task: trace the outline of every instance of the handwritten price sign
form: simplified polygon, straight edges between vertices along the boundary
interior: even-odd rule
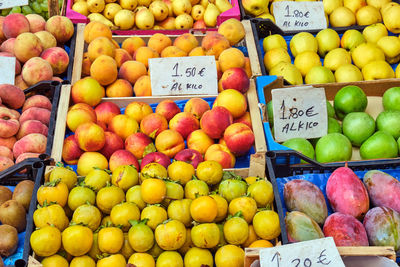
[[[13,8],[11,7],[20,6],[24,6],[29,4],[28,1],[29,0],[0,0],[0,9]]]
[[[183,57],[159,58],[149,59],[149,64],[152,93],[154,95],[186,95],[190,94],[197,95],[214,95],[218,94],[218,90],[216,64],[214,56],[200,56],[198,57]]]
[[[16,61],[15,57],[0,57],[0,69],[2,70],[0,73],[0,84],[10,84],[14,85],[15,79],[15,67]]]
[[[327,119],[326,98],[324,88],[314,88],[310,86],[303,87],[299,87],[275,89],[271,91],[272,97],[274,120],[274,127],[275,141],[282,142],[295,137],[307,138],[317,138],[327,134]]]
[[[260,259],[261,267],[334,267],[343,267],[345,266],[336,247],[332,237],[324,238],[315,240],[307,241],[269,248],[260,250]]]
[[[282,30],[287,31],[294,31],[315,30],[324,29],[327,27],[324,12],[323,3],[322,1],[310,2],[303,2],[285,1],[280,2],[274,2],[273,6],[276,23]]]

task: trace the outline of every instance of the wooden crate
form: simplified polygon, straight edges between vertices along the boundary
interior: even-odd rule
[[[368,247],[337,247],[339,253],[342,257],[347,256],[379,256],[386,257],[392,260],[396,261],[396,253],[393,247],[385,247],[372,246]],[[244,267],[249,267],[254,261],[259,259],[259,250],[262,248],[245,248],[245,258]]]

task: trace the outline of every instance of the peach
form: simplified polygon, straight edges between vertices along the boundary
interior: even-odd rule
[[[16,140],[15,136],[11,136],[13,137],[5,138],[0,138],[0,146],[5,146],[12,150],[14,145],[15,144],[17,140]]]
[[[250,59],[247,57],[245,57],[245,64],[244,69],[249,79],[252,77],[252,72],[251,68]]]
[[[242,123],[246,125],[251,129],[252,129],[252,124],[251,117],[249,112],[244,112],[246,113],[242,116],[233,120],[233,123]]]
[[[115,50],[115,56],[114,58],[117,64],[117,67],[120,68],[123,63],[130,60],[133,60],[131,55],[125,50],[120,48],[119,48]]]
[[[109,27],[106,25],[102,23],[95,21],[91,21],[85,26],[84,31],[84,39],[86,43],[89,43],[96,38],[102,36],[107,38],[111,40],[112,38],[112,33]]]
[[[250,83],[250,81],[247,75],[245,70],[242,68],[232,68],[227,70],[223,73],[223,74],[219,82],[220,82],[223,90],[228,89],[234,89],[240,92],[240,93],[244,94],[248,91]]]
[[[26,159],[33,158],[37,158],[42,154],[38,153],[34,153],[29,152],[21,154],[16,158],[15,163],[15,164],[19,164],[17,163],[24,161]]]
[[[30,32],[35,33],[40,31],[44,31],[46,22],[44,18],[41,16],[37,14],[28,14],[25,16],[28,21],[29,21],[30,31]]]
[[[85,103],[91,106],[95,106],[100,103],[101,99],[105,96],[105,92],[104,88],[100,85],[98,81],[97,81],[91,77],[86,77],[84,78],[79,80],[72,86],[71,91],[71,96],[74,103]]]
[[[49,62],[52,68],[55,75],[57,75],[61,74],[65,72],[68,66],[69,62],[69,57],[66,51],[63,49],[59,47],[52,47],[43,51],[40,56],[42,58]]]
[[[95,79],[103,86],[104,86],[108,85],[112,83],[116,80],[118,76],[118,72],[117,65],[114,59],[111,57],[107,55],[99,55],[92,63],[90,69],[90,76]]]
[[[87,122],[91,122],[96,123],[97,119],[96,113],[94,112],[93,108],[88,105],[84,103],[78,103],[80,104],[76,104],[70,108],[67,114],[67,117],[66,122],[69,129],[73,132],[75,132],[78,126],[82,124]],[[87,105],[86,106],[86,107],[82,105],[81,104]],[[76,106],[79,105],[81,106]]]
[[[41,31],[33,33],[39,38],[39,39],[42,45],[43,49],[44,50],[52,47],[56,47],[57,45],[57,41],[54,36],[50,33],[46,31]]]
[[[221,67],[221,71],[224,72],[229,69],[234,68],[243,68],[245,65],[245,58],[243,53],[238,48],[234,48],[232,47],[222,51],[218,59],[220,67]]]
[[[53,76],[51,80],[54,81],[56,81],[62,83],[65,81],[59,77],[55,76]]]
[[[133,96],[133,92],[132,85],[127,80],[121,79],[117,79],[111,84],[107,86],[106,91],[106,96],[109,97],[129,97]]]
[[[140,37],[134,36],[126,39],[122,42],[122,44],[121,48],[125,50],[131,55],[133,56],[134,52],[140,47],[146,46],[146,44],[142,38]]]
[[[114,152],[111,156],[109,162],[109,168],[112,172],[113,171],[118,167],[124,165],[133,165],[139,171],[140,166],[138,161],[134,155],[130,152],[126,150],[122,149]]]
[[[31,86],[41,81],[51,80],[53,76],[53,71],[51,65],[45,60],[39,57],[33,57],[28,60],[24,65],[22,69],[22,77],[25,82],[30,86]]]
[[[139,131],[139,126],[137,122],[133,119],[126,115],[122,114],[114,116],[109,124],[109,130],[115,133],[119,136],[124,140],[130,135]]]
[[[217,76],[218,80],[221,79],[223,73],[222,73],[219,62],[218,61],[217,59],[216,62]]]
[[[107,160],[101,153],[97,152],[84,152],[80,157],[77,163],[77,174],[81,176],[86,176],[93,168],[108,169],[108,162]]]
[[[16,142],[15,143],[13,147],[13,153],[15,158],[16,158],[21,154],[29,152],[36,153],[46,153],[47,137],[39,133],[32,133],[25,136]]]
[[[196,130],[189,134],[187,138],[187,145],[189,149],[191,149],[195,150],[199,152],[203,155],[205,154],[209,146],[213,145],[214,144],[214,140],[209,137],[203,130],[199,129],[200,130]]]
[[[130,103],[129,103],[127,107],[125,109],[125,114],[134,119],[139,123],[140,123],[145,116],[149,114],[153,113],[153,111],[150,105],[146,103],[142,102],[134,101]]]
[[[26,62],[30,59],[34,57],[39,57],[43,50],[43,48],[40,40],[37,36],[32,33],[28,32],[19,35],[16,38],[14,45],[14,53],[17,59],[21,62]]]
[[[176,154],[174,160],[179,161],[183,161],[192,165],[193,165],[194,168],[197,168],[198,164],[202,162],[204,160],[202,154],[199,154],[201,153],[197,151],[192,149],[184,149]]]
[[[234,118],[238,118],[242,116],[243,116],[247,109],[247,103],[246,98],[243,94],[236,90],[232,89],[228,89],[221,92],[220,92],[215,101],[213,107],[221,106],[224,107],[229,110],[233,117]]]
[[[141,169],[142,169],[148,164],[153,163],[157,163],[165,167],[166,169],[170,165],[171,161],[169,157],[163,153],[159,152],[152,152],[144,156],[141,162]]]
[[[52,104],[50,100],[46,96],[42,95],[34,95],[28,98],[27,98],[22,108],[22,112],[32,107],[37,107],[47,109],[51,111],[52,108]]]
[[[188,55],[189,56],[205,56],[205,52],[203,48],[201,47],[196,47],[190,51]]]
[[[119,107],[114,103],[112,102],[103,102],[96,106],[96,108],[94,110],[96,114],[97,120],[98,123],[99,121],[104,122],[107,126],[111,121],[114,116],[121,114]]]
[[[170,30],[174,30],[176,29],[175,24],[175,17],[167,17],[166,19],[156,24],[159,26],[163,28],[163,29]]]
[[[5,18],[4,16],[0,16],[0,41],[5,41],[6,39],[6,37],[5,37],[2,29],[4,20]]]
[[[9,158],[4,156],[0,156],[0,172],[5,170],[14,165],[14,161]]]
[[[175,46],[169,46],[165,48],[164,48],[161,53],[161,57],[183,57],[187,56],[187,53],[181,49]]]
[[[133,88],[133,90],[135,94],[135,96],[139,97],[144,96],[152,96],[151,83],[150,76],[148,75],[143,75],[145,76],[141,76],[136,82]]]
[[[151,138],[156,138],[159,134],[167,129],[168,129],[168,123],[166,119],[164,117],[157,113],[152,113],[147,115],[141,120],[140,124],[140,128],[142,132]]]
[[[1,84],[0,87],[0,96],[3,105],[7,105],[9,108],[13,109],[17,109],[23,106],[23,105],[25,101],[25,94],[17,87],[13,85],[7,84]]]
[[[206,55],[214,55],[217,60],[223,50],[230,48],[230,44],[228,40],[222,35],[216,32],[207,32],[206,36],[202,39],[202,43],[201,44],[202,48],[206,51]]]
[[[218,139],[222,137],[225,130],[231,123],[232,125],[233,120],[232,116],[228,109],[222,106],[218,106],[204,113],[200,121],[200,127],[209,137],[214,139]]]
[[[185,148],[185,144],[183,138],[179,132],[172,130],[168,129],[158,134],[155,140],[155,145],[158,151],[163,153],[170,158],[172,158],[179,152]]]
[[[184,51],[188,54],[190,52],[199,45],[199,43],[195,36],[193,34],[189,33],[184,33],[176,38],[174,41],[173,45],[179,48]]]
[[[147,71],[146,67],[143,63],[136,61],[125,61],[121,66],[119,70],[119,78],[125,79],[131,83],[132,85],[142,76],[147,75]]]
[[[62,159],[68,164],[73,165],[77,164],[78,161],[80,157],[84,152],[84,151],[79,148],[79,145],[75,138],[75,135],[71,135],[64,139],[62,154]]]
[[[135,51],[134,56],[134,58],[135,60],[144,64],[147,69],[148,67],[148,60],[151,58],[157,58],[160,56],[158,52],[157,52],[153,49],[149,47],[143,46],[144,47],[140,47]]]
[[[15,75],[17,75],[21,73],[21,68],[22,68],[20,63],[16,57],[15,59]],[[16,56],[8,52],[0,52],[0,56],[5,57],[14,57]]]
[[[89,76],[90,74],[90,69],[92,62],[90,60],[87,52],[86,51],[83,55],[82,66],[82,77]]]
[[[28,32],[30,31],[30,27],[28,19],[23,15],[18,13],[13,13],[6,16],[3,22],[2,29],[4,35],[7,39],[11,38],[15,38],[22,33]]]
[[[20,125],[18,118],[11,110],[5,107],[0,107],[0,137],[3,138],[8,138],[13,136],[18,132]]]
[[[0,51],[5,52],[7,52],[13,55],[15,55],[14,52],[14,46],[16,38],[11,38],[6,40],[1,44],[0,49]]]
[[[172,43],[171,39],[167,36],[161,33],[156,33],[151,36],[148,42],[148,46],[156,51],[160,54],[164,49],[165,48],[172,45]]]
[[[5,146],[0,146],[0,156],[3,156],[11,159],[12,160],[14,159],[13,154],[11,149]]]
[[[227,127],[224,133],[224,140],[227,146],[232,153],[237,156],[245,155],[251,148],[253,146],[255,139],[254,135],[251,129],[246,125],[242,123],[234,123]]]
[[[224,169],[229,168],[233,168],[235,165],[236,160],[235,157],[229,150],[226,146],[219,144],[213,144],[208,148],[204,158],[207,161],[211,160],[216,161],[221,164]]]
[[[105,136],[105,143],[103,147],[99,152],[104,155],[107,159],[110,159],[111,155],[116,151],[122,149],[124,149],[124,142],[121,137],[114,133],[109,131],[106,131],[104,132]]]
[[[167,119],[167,121],[169,121],[177,114],[181,111],[177,104],[173,101],[169,100],[162,100],[157,106],[155,112],[161,115]]]
[[[207,26],[204,20],[196,20],[198,21],[194,22],[193,27],[193,29],[206,29],[207,27]]]
[[[39,133],[45,135],[43,136],[47,136],[48,134],[48,127],[41,122],[37,120],[28,120],[21,123],[21,124],[18,132],[16,136],[18,140],[25,136],[32,133]]]
[[[188,100],[184,107],[184,112],[188,112],[192,114],[198,119],[200,120],[203,115],[206,111],[210,110],[210,107],[208,103],[204,99],[198,98],[192,98]]]
[[[154,145],[152,141],[146,134],[138,132],[131,135],[125,140],[125,149],[131,152],[138,160],[141,159],[147,154],[151,152],[155,152],[156,150]]]
[[[75,139],[77,140],[79,147],[83,150],[87,152],[93,152],[102,149],[105,143],[105,136],[104,131],[100,126],[95,123],[91,122],[87,122],[80,125],[78,127],[75,132]]]
[[[48,126],[50,121],[51,111],[50,111],[47,109],[35,107],[31,107],[23,112],[20,117],[19,120],[19,121],[21,124],[26,121],[29,120],[37,120]]]
[[[98,37],[91,42],[88,47],[88,54],[89,58],[92,62],[98,57],[102,55],[106,55],[111,57],[114,58],[115,54],[115,47],[114,45],[108,38],[104,37]]]
[[[63,44],[70,40],[74,33],[74,28],[73,24],[70,19],[64,16],[56,15],[57,16],[53,16],[48,19],[45,26],[45,30],[51,33],[56,39],[58,44]]]
[[[180,133],[184,139],[186,139],[190,133],[198,129],[199,129],[199,123],[198,119],[188,112],[182,112],[177,114],[170,120],[169,124],[169,128],[176,131]]]

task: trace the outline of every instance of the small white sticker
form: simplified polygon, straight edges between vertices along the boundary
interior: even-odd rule
[[[16,58],[14,57],[1,57],[0,55],[0,84],[10,84],[14,85],[15,79],[15,68]]]
[[[29,1],[27,0],[0,0],[0,9],[13,8],[11,7],[20,6],[24,6],[29,4]]]

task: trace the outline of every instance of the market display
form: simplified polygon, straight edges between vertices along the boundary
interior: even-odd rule
[[[15,13],[21,13],[24,15],[35,14],[39,15],[45,19],[49,19],[48,6],[48,1],[46,0],[29,0],[29,5],[23,6],[16,6],[12,8],[8,8],[4,9],[1,10],[1,15],[4,16]],[[58,2],[59,6],[60,11],[61,10],[63,5],[63,1],[59,0]]]

